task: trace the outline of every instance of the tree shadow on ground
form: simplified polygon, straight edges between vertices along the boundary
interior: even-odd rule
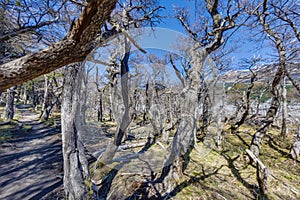
[[[138,188],[134,191],[132,195],[126,198],[126,200],[137,199],[163,199],[167,198],[163,196],[162,193],[164,189],[162,189],[165,187],[163,183],[165,179],[169,176],[171,172],[171,168],[173,167],[174,161],[176,157],[170,155],[167,162],[166,161],[167,165],[164,166],[161,172],[159,177],[156,178],[156,177],[154,173],[151,169],[150,165],[148,166],[151,171],[151,175],[150,179],[146,177],[146,181],[142,182]],[[184,173],[190,161],[190,155],[193,148],[193,146],[191,146],[184,155],[179,158],[183,161],[179,167],[181,171],[181,173]],[[179,188],[176,187],[174,190],[175,193],[179,193],[175,191]],[[189,185],[184,186],[185,187]],[[163,188],[161,188],[162,185]]]
[[[190,176],[190,179],[183,182],[177,186],[169,193],[165,195],[164,195],[162,199],[169,199],[175,196],[185,188],[195,183],[199,183],[200,181],[204,181],[205,179],[218,174],[218,171],[222,169],[225,166],[223,165],[222,165],[214,171],[211,173],[205,174],[205,172],[203,167],[201,164],[202,170],[203,175],[199,177],[195,176]]]
[[[250,145],[243,139],[239,133],[241,133],[239,131],[235,131],[234,133],[235,137],[236,135],[242,143],[249,148],[250,148]]]
[[[102,182],[101,186],[98,191],[98,198],[103,200],[107,199],[108,196],[111,189],[114,178],[116,177],[120,169],[123,168],[124,165],[131,162],[132,160],[136,158],[137,157],[133,157],[123,161],[112,169],[109,172],[102,180]],[[149,137],[145,145],[137,154],[142,154],[149,150],[150,147],[155,144],[156,138],[153,138]]]
[[[62,171],[62,148],[60,138],[55,136],[60,134],[60,130],[55,128],[49,127],[34,120],[30,121],[26,121],[24,124],[34,127],[32,129],[25,131],[21,129],[12,130],[13,137],[5,141],[5,143],[0,145],[0,151],[1,155],[0,160],[0,199],[39,199],[54,189],[62,185],[62,179],[57,177]]]
[[[243,186],[247,188],[251,193],[252,194],[254,199],[268,200],[268,197],[265,196],[259,193],[259,189],[257,185],[253,184],[251,184],[244,179],[243,178],[241,175],[241,174],[234,164],[234,162],[241,156],[239,155],[235,156],[237,157],[231,158],[228,154],[227,156],[226,151],[222,151],[220,155],[221,155],[225,158],[232,173],[239,182],[243,184]]]
[[[267,141],[269,146],[273,149],[279,153],[283,156],[285,157],[289,157],[289,154],[281,150],[278,146],[279,146],[276,142],[270,135],[266,135],[266,138],[269,140]]]

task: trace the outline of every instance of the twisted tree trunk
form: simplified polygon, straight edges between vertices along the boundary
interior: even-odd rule
[[[278,33],[271,29],[270,24],[266,21],[266,17],[265,13],[261,13],[263,14],[257,15],[259,21],[262,25],[264,30],[267,34],[269,34],[276,46],[279,57],[279,65],[272,83],[271,89],[272,99],[270,107],[267,112],[265,119],[262,123],[260,127],[254,135],[252,139],[250,149],[254,154],[257,158],[259,156],[260,150],[260,145],[269,127],[273,122],[275,117],[276,117],[277,112],[280,105],[280,101],[278,92],[280,84],[284,76],[283,76],[286,68],[286,64],[287,60],[286,55],[286,50],[282,39]],[[262,5],[264,5],[262,9],[266,12],[267,8],[267,3]],[[264,1],[267,2],[267,0]]]
[[[88,199],[88,196],[92,190],[91,186],[89,170],[88,166],[88,162],[85,156],[85,150],[82,139],[82,122],[82,113],[81,111],[82,105],[80,105],[81,88],[83,72],[83,67],[80,63],[76,63],[67,67],[64,82],[63,97],[61,113],[62,111],[62,139],[63,147],[64,169],[64,188],[67,199],[73,200],[84,199]]]
[[[114,84],[114,88],[111,89],[115,90],[112,94],[115,100],[112,101],[113,106],[111,106],[115,109],[113,110],[118,126],[117,130],[115,134],[114,141],[107,146],[106,150],[101,156],[96,165],[96,168],[99,162],[99,167],[101,167],[106,164],[109,164],[112,160],[117,150],[120,145],[130,123],[129,104],[129,69],[128,62],[130,54],[130,46],[129,42],[125,36],[124,43],[124,50],[121,62],[120,72],[121,76],[120,75],[121,87],[121,96],[123,105],[117,105],[116,97],[117,93],[117,86],[118,85]],[[120,109],[120,106],[121,106],[125,109]]]

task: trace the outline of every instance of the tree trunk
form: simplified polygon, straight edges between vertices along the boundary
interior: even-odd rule
[[[17,87],[16,96],[16,102],[19,103],[20,102],[20,98],[22,89],[22,85],[18,85]]]
[[[99,90],[99,103],[97,107],[97,117],[98,121],[102,122],[103,120],[103,105],[102,96],[102,92],[103,91]]]
[[[254,86],[254,82],[257,75],[257,74],[250,70],[252,74],[251,80],[250,81],[250,85],[247,89],[246,96],[245,95],[245,100],[243,101],[244,113],[242,115],[241,119],[234,124],[235,125],[231,127],[231,130],[234,131],[238,129],[245,121],[249,114],[250,108],[250,97],[252,90]]]
[[[46,111],[47,105],[47,101],[50,101],[48,100],[49,86],[49,78],[46,74],[44,77],[44,94],[42,106],[40,116],[41,119],[42,117],[43,116],[45,111]]]
[[[200,75],[203,69],[203,64],[208,53],[204,50],[197,52],[191,52],[192,58],[193,67],[190,71],[190,81],[185,87],[180,95],[181,111],[180,121],[176,132],[172,142],[171,151],[169,156],[165,161],[164,165],[159,181],[167,181],[166,185],[167,184],[171,184],[167,182],[173,179],[177,179],[185,169],[188,163],[189,159],[189,155],[195,143],[194,138],[196,134],[197,128],[197,122],[199,119],[198,112],[198,103],[199,93],[201,85]]]
[[[61,112],[62,110],[62,139],[63,147],[64,169],[64,187],[65,193],[67,198],[71,200],[88,199],[88,195],[91,190],[92,189],[86,185],[90,185],[90,177],[88,165],[88,162],[85,156],[85,151],[82,140],[82,120],[80,100],[82,79],[83,71],[83,67],[80,63],[76,63],[67,67],[64,82],[63,96],[62,107]]]
[[[278,92],[280,82],[283,78],[284,72],[286,69],[286,50],[283,42],[279,34],[272,30],[268,22],[266,22],[266,17],[265,13],[262,14],[257,16],[264,29],[265,32],[270,35],[270,36],[273,40],[276,46],[279,57],[279,65],[272,83],[271,89],[272,99],[271,105],[261,126],[258,130],[254,135],[252,139],[250,149],[254,154],[257,158],[259,155],[260,149],[260,145],[265,134],[269,127],[273,122],[278,110],[279,105],[280,107],[280,102]],[[268,9],[266,8],[267,4],[264,4],[264,10]]]
[[[287,133],[287,131],[286,120],[288,116],[287,111],[287,99],[286,82],[286,77],[283,78],[282,89],[282,121],[281,132],[281,136],[285,138]]]
[[[6,101],[5,114],[4,116],[5,120],[12,120],[14,116],[14,99],[15,91],[15,87],[11,87],[10,89],[7,89]]]
[[[30,97],[31,95],[32,106],[35,110],[36,109],[37,103],[36,98],[37,100],[37,95],[35,89],[35,82],[33,81],[31,81],[31,93]]]
[[[102,96],[103,96],[102,92],[103,93],[100,87],[99,78],[99,74],[98,67],[96,67],[96,78],[95,82],[97,89],[97,90],[99,93],[99,102],[97,102],[97,98],[96,97],[97,111],[97,120],[101,122],[103,121],[103,101]]]
[[[109,164],[112,160],[118,148],[121,144],[123,138],[130,123],[129,104],[129,69],[128,62],[130,54],[130,46],[129,42],[125,36],[124,43],[124,49],[123,56],[121,62],[121,70],[120,68],[121,74],[120,78],[121,80],[121,93],[124,110],[122,109],[117,109],[120,107],[116,105],[113,106],[114,110],[113,109],[114,113],[118,126],[117,131],[116,131],[113,143],[111,143],[107,146],[106,150],[102,155],[99,161],[100,167],[101,167],[105,164]],[[114,91],[112,95],[113,95],[114,99],[117,94],[116,92],[117,88],[117,84],[114,84],[114,88],[113,89]],[[116,104],[118,102],[114,101],[113,100],[112,104]],[[121,118],[119,117],[117,116],[121,116]]]
[[[209,125],[210,118],[209,109],[210,105],[209,94],[207,85],[203,79],[202,82],[202,86],[201,90],[203,95],[203,101],[202,106],[203,110],[202,115],[202,125],[200,129],[202,134],[206,135],[207,133],[207,129]]]

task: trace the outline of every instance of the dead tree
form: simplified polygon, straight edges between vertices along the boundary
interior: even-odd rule
[[[67,199],[77,200],[78,199],[88,199],[89,194],[93,193],[91,184],[88,162],[85,156],[85,149],[83,144],[82,135],[83,131],[82,110],[82,106],[80,102],[80,97],[82,94],[82,80],[84,73],[84,67],[83,63],[75,63],[77,64],[70,65],[66,67],[64,78],[64,85],[62,99],[62,107],[61,111],[62,115],[61,119],[62,121],[62,144],[63,148],[64,168],[64,188]]]
[[[249,114],[250,108],[250,97],[252,90],[254,86],[254,84],[257,74],[252,70],[251,69],[252,65],[249,69],[252,75],[251,76],[250,80],[250,84],[247,89],[245,98],[243,102],[244,111],[240,120],[235,123],[231,128],[232,131],[234,131],[238,129],[245,121]]]
[[[97,106],[97,120],[101,122],[103,121],[103,92],[101,88],[100,87],[99,72],[98,68],[96,68],[96,72],[95,83],[97,88],[98,94],[99,92],[98,98],[98,102],[96,108]]]
[[[285,138],[288,130],[287,129],[287,119],[288,115],[287,106],[287,96],[286,81],[286,77],[284,77],[282,82],[281,89],[282,87],[282,92],[281,96],[282,100],[282,119],[281,132],[281,136]]]
[[[5,113],[4,116],[5,120],[12,120],[14,116],[14,104],[15,88],[17,87],[12,87],[8,89],[7,88],[6,99]]]
[[[258,11],[254,13],[262,27],[264,32],[269,35],[271,39],[274,43],[276,47],[279,57],[279,65],[275,74],[271,87],[271,91],[272,99],[271,104],[268,110],[264,120],[254,135],[252,139],[250,149],[254,154],[256,156],[258,156],[260,151],[260,145],[270,125],[273,123],[280,105],[280,100],[278,92],[281,80],[282,81],[287,62],[286,55],[286,49],[283,40],[280,36],[275,30],[271,28],[270,24],[267,20],[268,15],[265,13],[268,12],[268,0],[264,0],[262,7],[262,11],[260,14]]]
[[[22,57],[0,65],[0,91],[47,73],[71,63],[83,61],[91,51],[93,46],[95,37],[99,33],[99,29],[105,22],[109,18],[110,14],[115,7],[117,0],[104,0],[102,1],[90,1],[84,9],[81,15],[64,39],[50,47],[40,51]]]
[[[116,82],[117,84],[117,79],[115,78],[112,80],[114,81],[112,90],[113,90],[112,98],[112,102],[114,110],[115,118],[116,116],[118,126],[113,142],[108,144],[105,152],[99,157],[97,162],[99,167],[101,167],[106,164],[109,164],[113,158],[118,148],[121,144],[122,140],[129,125],[131,121],[129,111],[129,69],[128,63],[130,52],[130,44],[126,36],[124,36],[124,44],[120,66],[120,71],[121,93],[121,102],[117,100],[118,96],[117,87]],[[117,109],[122,105],[123,109]]]
[[[270,174],[269,168],[264,165],[250,150],[246,149],[247,154],[249,155],[251,159],[256,165],[256,177],[258,182],[260,193],[263,195],[267,195],[268,193],[268,183],[267,181]]]
[[[230,5],[227,9],[228,17],[227,15],[224,19],[218,11],[219,1],[214,1],[206,0],[206,7],[211,17],[212,23],[212,29],[204,38],[198,37],[197,35],[187,23],[185,17],[181,15],[178,18],[187,31],[191,36],[195,42],[195,45],[191,48],[189,52],[191,56],[191,68],[189,71],[189,80],[180,95],[181,111],[181,119],[172,142],[171,151],[168,157],[165,161],[164,166],[158,181],[167,181],[170,188],[174,186],[168,182],[175,176],[179,177],[180,175],[186,168],[190,153],[195,143],[194,139],[197,129],[197,123],[199,118],[198,113],[198,100],[199,92],[201,89],[201,75],[203,72],[203,66],[207,56],[220,47],[224,43],[223,33],[235,27],[235,18],[239,15],[240,11],[238,11],[232,15],[228,13],[232,11]]]

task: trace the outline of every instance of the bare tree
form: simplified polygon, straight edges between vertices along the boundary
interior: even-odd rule
[[[12,87],[8,89],[7,88],[6,100],[5,113],[4,118],[7,120],[12,120],[14,116],[14,104],[15,88],[17,87]]]
[[[179,15],[179,20],[191,36],[195,42],[195,45],[191,48],[189,53],[192,59],[191,64],[192,67],[189,71],[189,80],[180,95],[181,97],[181,119],[172,142],[171,152],[165,162],[159,181],[167,180],[167,181],[177,177],[184,171],[188,161],[190,153],[195,143],[194,136],[197,130],[198,114],[198,100],[199,92],[201,89],[201,75],[203,74],[204,62],[209,54],[210,54],[216,50],[224,43],[224,39],[223,35],[226,31],[234,28],[235,24],[234,20],[238,16],[240,11],[232,14],[231,5],[227,7],[227,16],[223,18],[219,12],[219,1],[212,1],[206,0],[206,8],[211,17],[212,27],[208,34],[208,27],[203,38],[195,32],[188,24],[184,15]],[[172,187],[171,182],[168,187]]]
[[[80,99],[82,95],[82,79],[84,75],[84,63],[75,63],[77,64],[70,65],[66,67],[64,82],[63,96],[62,107],[62,140],[63,146],[64,168],[64,188],[67,199],[87,199],[91,192],[93,193],[92,189],[92,185],[90,177],[88,162],[85,156],[85,150],[82,139],[83,127],[82,114],[85,112],[82,112],[82,103]]]
[[[280,82],[282,81],[286,67],[287,62],[286,49],[282,38],[276,30],[272,29],[270,22],[266,20],[268,20],[268,0],[264,0],[262,6],[261,11],[253,12],[259,22],[262,26],[265,33],[268,34],[271,40],[275,45],[278,52],[279,58],[279,65],[274,78],[272,82],[271,89],[270,94],[271,92],[272,98],[271,104],[265,117],[265,119],[259,128],[254,135],[252,139],[250,149],[254,154],[254,155],[258,157],[260,149],[260,145],[265,134],[269,127],[273,122],[277,112],[280,105],[280,101],[278,91],[280,86]]]
[[[35,53],[30,54],[14,60],[4,64],[0,65],[0,90],[6,89],[10,87],[21,83],[47,73],[71,63],[82,61],[91,52],[94,42],[95,37],[99,33],[99,29],[109,17],[110,14],[115,7],[116,0],[110,1],[107,0],[103,1],[90,1],[85,8],[79,18],[69,31],[67,35],[64,39],[50,47]],[[106,39],[102,37],[100,40]]]
[[[246,94],[244,99],[243,101],[243,105],[244,111],[241,118],[230,128],[234,131],[237,130],[245,121],[249,114],[250,110],[250,106],[251,102],[250,103],[250,98],[254,85],[257,75],[258,74],[251,69],[251,68],[255,66],[257,61],[255,58],[249,69],[251,73],[250,84],[247,88]]]
[[[288,131],[287,128],[287,121],[288,115],[287,111],[288,113],[287,106],[287,96],[286,81],[286,77],[283,77],[282,86],[281,84],[282,92],[282,96],[281,94],[282,102],[282,120],[281,133],[282,137],[286,137],[287,131]]]
[[[108,145],[105,152],[101,156],[99,160],[100,166],[101,168],[105,164],[110,163],[114,156],[118,148],[121,144],[122,140],[129,125],[131,120],[129,112],[129,70],[128,62],[130,53],[130,44],[126,36],[124,36],[123,48],[122,57],[120,63],[120,75],[121,91],[121,95],[122,96],[118,97],[117,85],[117,79],[113,77],[113,85],[112,89],[113,91],[112,98],[113,96],[112,104],[113,102],[114,111],[118,126],[117,130],[115,134],[114,141]],[[116,98],[120,98],[122,103],[120,103]],[[124,108],[119,109],[121,105]]]

